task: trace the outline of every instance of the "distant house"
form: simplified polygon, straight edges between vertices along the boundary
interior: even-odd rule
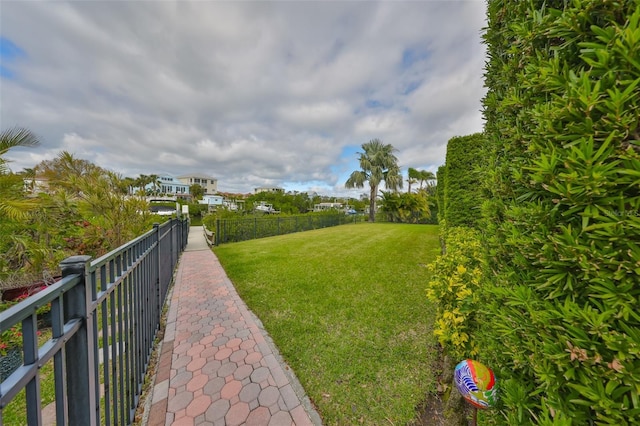
[[[315,204],[313,210],[314,212],[318,212],[332,210],[342,210],[343,208],[343,204],[341,203],[324,202],[324,203]]]
[[[276,192],[284,193],[284,188],[276,187],[259,187],[254,189],[254,194],[257,194],[263,192],[267,192],[278,193]]]
[[[168,175],[158,175],[158,181],[154,186],[154,183],[150,183],[145,186],[146,193],[152,193],[155,191],[161,194],[169,195],[187,199],[190,196],[189,191],[189,185],[185,184],[173,177]]]
[[[190,186],[196,184],[200,185],[204,191],[204,195],[209,195],[217,193],[217,186],[218,180],[209,176],[202,174],[188,174],[186,175],[178,176],[177,179],[184,184]]]
[[[211,211],[215,210],[219,207],[223,206],[224,198],[223,196],[219,195],[204,195],[202,199],[198,201],[199,204],[203,204],[208,206],[208,210]]]

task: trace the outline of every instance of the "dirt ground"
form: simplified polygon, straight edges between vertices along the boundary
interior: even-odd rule
[[[444,405],[439,395],[430,395],[427,401],[419,409],[419,418],[410,426],[445,426],[445,421],[443,413]]]

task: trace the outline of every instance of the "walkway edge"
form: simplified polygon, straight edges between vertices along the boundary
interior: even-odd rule
[[[148,390],[141,396],[135,421],[137,425],[148,426],[166,426],[177,420],[174,399],[176,390],[173,384],[175,354],[174,349],[184,352],[184,350],[174,346],[181,341],[184,346],[184,327],[178,319],[178,311],[182,309],[182,296],[177,296],[184,292],[183,283],[185,255],[190,252],[189,256],[207,251],[215,260],[219,272],[218,283],[226,287],[234,294],[233,298],[238,314],[247,319],[256,336],[262,336],[263,350],[268,351],[272,357],[270,370],[278,365],[282,379],[286,379],[291,393],[297,397],[299,410],[298,416],[305,411],[307,419],[301,423],[306,425],[310,423],[314,426],[322,426],[322,420],[295,374],[283,358],[277,347],[261,321],[238,295],[234,285],[227,276],[215,255],[206,243],[200,228],[192,227],[189,238],[186,250],[182,255],[174,274],[163,311],[162,326],[158,333],[158,343],[153,355],[155,361],[154,370],[148,372]],[[292,413],[295,425],[296,415]],[[210,279],[207,273],[205,281]]]
[[[248,315],[253,319],[265,339],[265,341],[269,346],[273,355],[281,366],[291,385],[294,391],[299,398],[311,420],[315,426],[322,426],[322,420],[305,391],[294,372],[285,361],[282,357],[277,347],[268,333],[260,319],[244,304],[240,306],[240,310],[244,309]]]
[[[167,325],[167,320],[169,313],[169,307],[175,284],[176,275],[178,268],[174,273],[173,281],[168,291],[166,300],[163,308],[163,312],[161,320],[162,328],[159,330],[157,339],[159,340],[158,344],[152,356],[155,360],[154,370],[147,373],[150,378],[148,391],[143,395],[137,410],[142,409],[141,418],[138,424],[143,425],[148,425],[154,399],[158,397],[160,392],[156,387],[158,384],[158,375],[162,359],[163,350],[165,347],[165,337]]]

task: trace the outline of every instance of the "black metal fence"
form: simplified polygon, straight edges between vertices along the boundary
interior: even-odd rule
[[[215,244],[218,245],[224,243],[242,241],[297,232],[330,227],[350,223],[362,222],[364,216],[358,215],[346,215],[342,213],[334,214],[313,214],[289,216],[270,215],[262,217],[231,219],[220,219],[216,220],[215,238]]]
[[[41,367],[52,360],[55,385],[55,416],[57,425],[125,425],[131,423],[141,394],[143,381],[159,327],[163,306],[179,256],[186,246],[189,228],[188,220],[172,219],[100,258],[91,261],[90,256],[74,256],[62,262],[63,279],[0,314],[0,333],[21,324],[22,342],[22,364],[0,383],[0,424],[3,424],[2,411],[23,389],[26,401],[25,422],[29,425],[41,425],[43,421],[41,397]],[[37,309],[51,303],[51,325],[52,337],[43,343],[38,341]]]

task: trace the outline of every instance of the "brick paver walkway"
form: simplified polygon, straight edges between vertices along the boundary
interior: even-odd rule
[[[167,318],[167,323],[154,385],[151,406],[145,419],[148,426],[172,425],[320,425],[321,421],[292,372],[281,360],[278,353],[258,321],[239,297],[213,252],[207,247],[200,227],[191,227],[187,249],[180,260]]]

